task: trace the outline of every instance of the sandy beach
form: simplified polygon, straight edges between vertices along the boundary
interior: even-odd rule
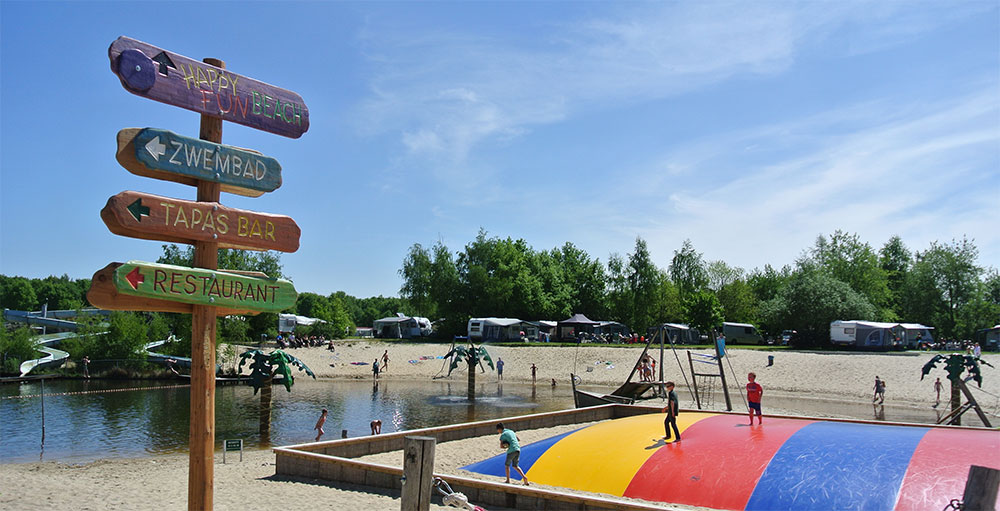
[[[21,510],[186,509],[187,455],[169,455],[128,459],[109,459],[81,465],[50,462],[0,465],[0,508]],[[933,381],[938,376],[946,383],[942,398],[947,400],[948,386],[941,365],[921,381],[921,368],[933,355],[925,353],[848,353],[774,352],[731,349],[726,363],[727,375],[735,373],[738,380],[728,382],[734,393],[746,383],[746,373],[754,370],[765,389],[765,412],[775,413],[767,407],[768,396],[784,393],[812,400],[870,401],[875,375],[887,381],[886,402],[925,407],[934,403]],[[230,452],[227,464],[222,464],[221,453],[216,456],[215,479],[215,508],[220,510],[287,507],[345,509],[399,509],[398,495],[352,486],[274,477],[274,455],[268,451],[247,451],[242,462]],[[575,347],[487,347],[493,358],[505,361],[504,380],[531,382],[530,364],[536,364],[538,385],[549,385],[553,377],[559,385],[569,385],[569,372],[579,372],[585,385],[609,390],[626,379],[642,348]],[[371,362],[388,350],[391,363],[382,377],[394,380],[423,380],[442,374],[443,359],[431,358],[446,354],[448,344],[417,344],[353,340],[338,342],[334,353],[323,347],[293,349],[288,351],[306,363],[320,379],[371,378]],[[454,473],[461,466],[483,458],[479,443],[493,449],[493,440],[471,439],[443,445],[437,471]],[[983,367],[983,393],[974,391],[988,413],[996,413],[1000,391],[1000,369]],[[675,380],[685,393],[683,379],[672,351],[664,353],[665,378]],[[519,432],[526,443],[553,435],[553,430]],[[1000,355],[991,353],[982,359],[1000,367]],[[495,371],[476,375],[483,381],[496,381]],[[397,453],[385,453],[378,461],[392,462]],[[678,349],[685,371],[689,372],[685,351]],[[465,381],[465,371],[452,374],[453,381]],[[775,366],[767,367],[767,354],[775,354]],[[350,363],[367,361],[368,365],[354,365]],[[431,509],[454,509],[433,505]]]
[[[850,401],[871,399],[875,375],[887,382],[885,402],[930,405],[935,401],[934,380],[939,376],[944,384],[943,400],[949,389],[942,363],[921,381],[921,369],[934,355],[922,352],[873,353],[869,352],[802,352],[729,349],[725,364],[729,387],[734,396],[746,383],[746,373],[754,371],[767,392],[794,393],[801,397]],[[549,384],[554,377],[559,385],[569,385],[570,372],[580,375],[583,385],[610,390],[624,382],[642,351],[642,347],[621,348],[586,345],[578,348],[549,346],[511,347],[486,345],[493,361],[504,360],[504,381],[531,382],[531,364],[537,365],[537,384]],[[387,350],[390,358],[389,369],[380,377],[395,379],[425,379],[447,374],[447,368],[442,372],[443,360],[420,358],[442,356],[450,350],[447,344],[416,344],[392,342],[339,341],[334,352],[318,347],[286,350],[308,365],[319,378],[372,378],[371,363]],[[677,361],[679,357],[685,373],[690,380],[686,349],[678,348],[675,353],[668,348],[663,354],[664,379],[675,381],[680,391],[687,390]],[[1000,397],[1000,353],[983,354],[983,359],[996,368],[983,366],[983,391]],[[477,373],[477,381],[496,381],[496,372]],[[460,366],[450,377],[456,381],[466,381],[465,369]],[[716,367],[695,362],[698,372],[712,372]],[[989,395],[977,393],[985,406],[994,404]],[[774,366],[767,367],[768,354],[775,356]],[[703,355],[715,354],[707,350],[690,350]],[[659,352],[651,348],[659,364]],[[364,361],[368,365],[351,365]]]

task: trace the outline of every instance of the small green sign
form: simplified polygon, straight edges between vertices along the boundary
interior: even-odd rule
[[[226,439],[225,442],[225,451],[241,451],[242,449],[243,443],[242,439]]]
[[[224,271],[184,267],[138,261],[129,261],[116,268],[113,280],[117,291],[122,294],[187,303],[268,312],[279,312],[294,306],[297,294],[291,282],[285,280],[242,275]]]

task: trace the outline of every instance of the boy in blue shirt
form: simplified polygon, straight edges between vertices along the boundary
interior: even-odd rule
[[[507,453],[505,463],[506,483],[511,483],[510,476],[510,469],[512,465],[520,475],[525,486],[529,485],[528,479],[523,471],[518,465],[520,450],[519,443],[516,435],[511,429],[505,429],[503,423],[497,423],[496,428],[500,435],[500,442],[501,448],[506,449]]]

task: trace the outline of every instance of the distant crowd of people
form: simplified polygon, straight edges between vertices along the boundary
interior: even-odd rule
[[[323,336],[319,336],[297,337],[293,334],[288,334],[287,337],[280,334],[276,338],[276,342],[279,348],[285,349],[290,348],[315,347],[327,345],[329,349],[333,349],[333,340],[328,340]]]

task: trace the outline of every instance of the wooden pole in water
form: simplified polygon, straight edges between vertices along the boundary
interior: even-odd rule
[[[190,412],[188,506],[189,511],[213,510],[215,417],[215,382],[214,371],[215,365],[216,315],[214,306],[194,305],[192,313],[192,355]],[[218,242],[194,242],[194,267],[214,270],[218,268]],[[222,143],[222,119],[202,114],[200,126],[200,139],[216,143]],[[197,187],[197,202],[220,202],[220,184],[199,180]],[[225,69],[224,61],[207,57],[203,62]]]
[[[45,432],[45,415],[44,396],[45,392],[44,385],[44,378],[40,379],[41,385],[41,392],[40,396],[41,400],[41,444],[44,448]]]
[[[469,401],[475,401],[476,397],[476,391],[475,387],[476,383],[475,365],[473,361],[473,354],[475,349],[474,345],[470,344],[470,350],[467,361],[468,363],[468,383],[467,396]]]

